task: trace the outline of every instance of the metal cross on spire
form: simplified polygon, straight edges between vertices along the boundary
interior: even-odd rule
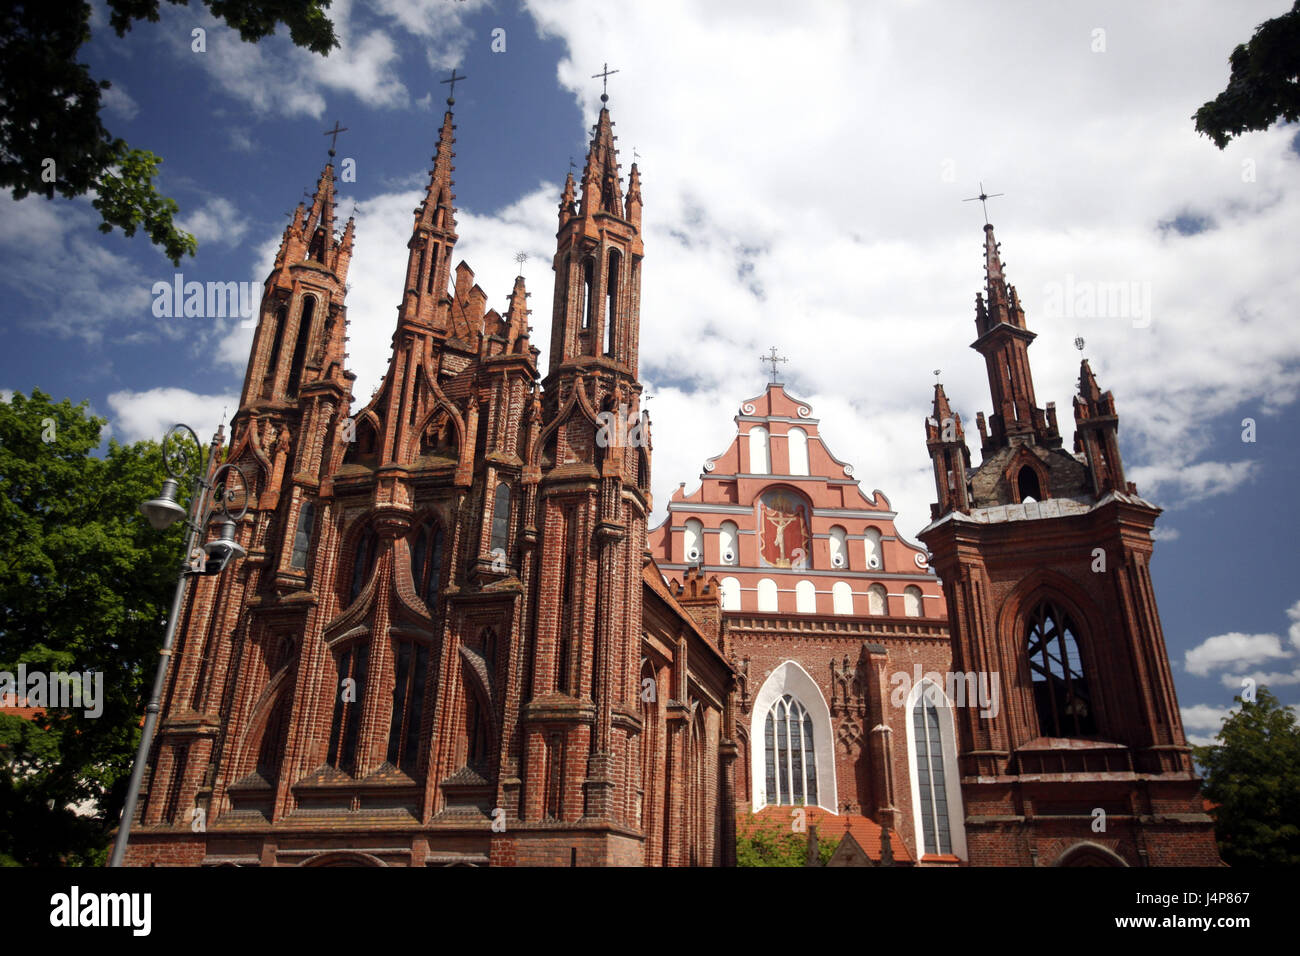
[[[456,68],[453,67],[450,78],[440,81],[441,84],[450,84],[449,89],[449,94],[446,101],[448,106],[454,105],[454,89],[455,83],[461,80],[467,79],[466,75],[456,76]]]
[[[592,75],[592,78],[602,78],[602,91],[601,100],[603,104],[608,101],[607,88],[607,80],[609,75],[619,72],[619,70],[609,70],[607,62],[603,64],[603,72]]]
[[[986,225],[989,224],[986,201],[990,198],[1000,197],[1005,195],[1004,193],[986,194],[981,180],[980,185],[980,192],[979,196],[966,198],[962,201],[981,201],[984,212],[984,216],[986,221]]]
[[[328,135],[332,137],[331,146],[327,154],[331,157],[335,156],[336,142],[338,134],[349,130],[340,126],[337,119],[332,130],[325,131],[324,135]]]
[[[770,355],[760,355],[760,362],[770,363],[772,367],[770,373],[772,377],[772,384],[777,384],[777,367],[778,363],[788,363],[788,358],[777,356],[777,348],[773,345],[770,349]]]

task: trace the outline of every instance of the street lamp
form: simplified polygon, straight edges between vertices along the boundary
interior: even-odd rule
[[[141,504],[139,509],[155,530],[163,530],[184,518],[188,532],[185,548],[186,561],[181,565],[143,729],[109,866],[121,867],[125,852],[156,724],[188,577],[195,574],[218,574],[247,552],[236,540],[237,523],[247,513],[247,480],[237,465],[228,463],[212,469],[216,457],[210,452],[206,465],[197,436],[187,425],[179,424],[170,427],[162,442],[162,455],[169,477],[163,483],[159,496]],[[197,543],[217,511],[221,518],[217,538],[197,548]],[[183,481],[189,485],[189,509],[178,504],[177,495]],[[232,514],[231,504],[242,497],[242,506]]]

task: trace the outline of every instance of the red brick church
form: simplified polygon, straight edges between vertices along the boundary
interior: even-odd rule
[[[707,464],[700,489],[673,494],[665,523],[649,532],[651,443],[638,374],[642,196],[637,164],[623,183],[609,111],[602,107],[579,182],[569,174],[559,206],[551,346],[543,376],[521,276],[498,314],[463,260],[454,266],[453,114],[445,113],[426,196],[416,211],[389,367],[373,399],[358,408],[346,364],[346,283],[355,225],[336,230],[332,162],[286,229],[269,278],[226,456],[250,478],[251,505],[237,532],[248,556],[221,575],[192,577],[127,863],[134,865],[730,865],[750,811],[783,821],[811,813],[827,840],[847,833],[837,864],[1216,864],[1212,825],[1200,808],[1147,569],[1156,510],[1122,479],[1113,401],[1082,367],[1075,454],[1062,450],[1054,409],[1036,409],[1025,349],[1032,338],[987,226],[988,292],[977,304],[978,349],[988,360],[995,410],[982,434],[984,465],[972,470],[962,428],[938,386],[928,435],[939,499],[920,546],[900,535],[884,493],[863,494],[850,464],[832,455],[810,408],[775,383],[740,406],[735,442]]]

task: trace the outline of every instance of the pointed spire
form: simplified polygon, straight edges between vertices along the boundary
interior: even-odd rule
[[[1079,395],[1090,403],[1094,405],[1100,400],[1102,393],[1090,366],[1089,362],[1086,358],[1081,361],[1079,380]]]
[[[571,217],[576,214],[575,193],[575,183],[571,169],[567,174],[561,199],[559,205],[559,225],[561,229]]]
[[[417,224],[454,233],[455,225],[451,174],[455,168],[452,164],[455,144],[453,114],[449,108],[445,113],[436,151],[433,157],[434,167],[430,172],[430,181],[426,189],[426,196],[420,207]]]
[[[334,177],[334,168],[331,161],[325,167],[317,184],[311,207],[305,219],[303,233],[308,245],[308,257],[325,264],[334,243],[334,208],[335,204]]]
[[[627,219],[639,229],[641,224],[641,211],[642,207],[641,184],[638,165],[634,162],[630,170],[628,190],[626,201]]]
[[[580,214],[585,216],[601,212],[609,213],[622,218],[624,214],[623,200],[611,119],[608,108],[602,107],[598,120],[593,129],[593,135],[582,177],[582,193]]]

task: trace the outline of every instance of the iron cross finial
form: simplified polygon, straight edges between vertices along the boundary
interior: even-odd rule
[[[619,72],[619,70],[609,70],[607,62],[603,64],[603,72],[592,75],[592,78],[602,78],[602,91],[601,100],[603,104],[608,101],[607,88],[607,80],[609,75]]]
[[[325,131],[324,135],[328,135],[332,137],[331,146],[327,154],[331,157],[335,156],[336,142],[338,134],[349,130],[340,126],[337,119],[332,130]]]
[[[528,257],[526,253],[522,252],[518,252],[514,257],[514,260],[517,264],[519,268],[519,275],[522,275],[524,263],[527,261]]]
[[[448,106],[454,105],[454,91],[455,83],[468,77],[464,75],[456,76],[456,68],[453,67],[450,78],[440,81],[441,84],[450,84],[449,89],[449,94],[446,101]]]
[[[981,201],[984,212],[984,216],[986,221],[986,225],[989,224],[986,201],[990,198],[1000,197],[1005,195],[1004,193],[986,194],[981,180],[980,185],[980,192],[979,196],[966,198],[962,201],[973,201],[977,200]]]
[[[772,384],[777,384],[777,367],[778,363],[788,363],[788,358],[778,356],[776,346],[770,347],[770,355],[760,355],[760,362],[770,363],[772,367],[770,373],[772,377]]]

